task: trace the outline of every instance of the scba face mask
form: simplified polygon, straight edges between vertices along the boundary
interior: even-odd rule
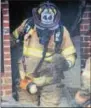
[[[44,9],[44,10],[41,15],[41,22],[44,24],[52,24],[54,20],[54,14],[51,9]]]
[[[44,29],[36,28],[38,34],[39,40],[39,41],[43,46],[47,41],[48,43],[48,39],[50,39],[52,35],[53,37],[54,35],[54,42],[59,44],[60,43],[61,44],[62,43],[63,35],[63,26],[61,25],[60,27],[54,30]]]
[[[38,35],[40,44],[45,45],[49,40],[53,33],[53,31],[51,30],[46,29],[42,29],[36,28]]]

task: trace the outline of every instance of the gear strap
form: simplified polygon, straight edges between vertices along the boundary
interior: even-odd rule
[[[34,72],[34,76],[37,77],[39,76],[38,71],[41,67],[43,62],[46,55],[46,53],[48,49],[48,45],[50,38],[49,36],[49,38],[45,45],[44,46],[43,56],[42,57],[39,63],[35,69]]]

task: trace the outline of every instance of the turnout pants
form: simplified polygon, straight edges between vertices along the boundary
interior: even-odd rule
[[[47,85],[43,87],[42,86],[38,93],[34,94],[30,94],[25,90],[20,89],[18,92],[19,96],[19,102],[24,103],[25,101],[25,103],[29,102],[27,103],[32,103],[38,105],[38,104],[43,107],[47,107],[45,106],[51,107],[55,107],[59,106],[60,101],[62,92],[60,86],[60,84],[58,83],[53,84]],[[34,57],[27,57],[26,59],[25,57],[26,71],[32,73],[33,73],[34,70],[38,64],[40,60],[41,59],[38,59]],[[46,66],[50,64],[51,63],[46,63],[44,62],[41,69],[39,70],[40,74],[41,75],[45,75],[50,76],[50,75],[54,76],[52,74],[52,70],[48,69],[50,70],[46,70]],[[27,73],[23,71],[25,71],[24,69],[24,65],[22,61],[22,58],[19,62],[19,66],[20,78],[24,76],[24,74],[25,74]],[[42,70],[45,70],[43,73]],[[61,82],[61,79],[60,80]]]

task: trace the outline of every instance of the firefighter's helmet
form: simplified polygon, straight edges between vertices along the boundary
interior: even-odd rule
[[[57,28],[60,20],[60,12],[58,8],[53,4],[48,2],[46,2],[41,4],[38,6],[39,7],[33,9],[33,14],[34,22],[36,26],[42,29],[44,28],[48,28],[53,29]]]

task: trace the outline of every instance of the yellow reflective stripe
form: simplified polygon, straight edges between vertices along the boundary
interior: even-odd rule
[[[64,57],[72,54],[76,52],[76,48],[75,50],[74,46],[70,46],[70,47],[65,48],[61,53]]]
[[[17,28],[13,33],[14,37],[17,39],[19,36],[19,32],[18,34]]]
[[[41,14],[42,10],[42,8],[39,8],[38,11],[39,14]]]
[[[25,56],[33,56],[41,58],[42,56],[42,50],[34,48],[32,48],[24,46],[23,53]],[[45,58],[45,61],[49,61],[49,63],[52,59],[52,57],[47,57],[49,58]],[[46,55],[47,56],[48,56],[52,53],[47,52]]]
[[[34,29],[31,29],[29,32],[30,35],[32,35],[34,31]]]

